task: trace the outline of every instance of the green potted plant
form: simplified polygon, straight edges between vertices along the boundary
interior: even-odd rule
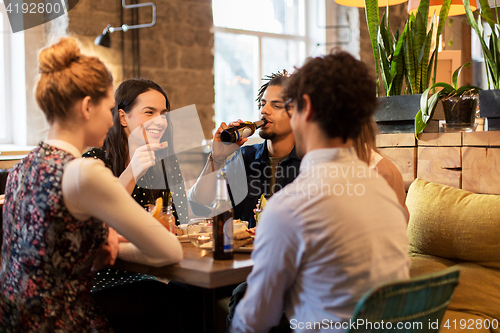
[[[476,20],[472,12],[469,0],[462,0],[466,11],[467,19],[479,38],[485,61],[487,77],[488,77],[488,90],[484,90],[480,92],[480,103],[481,117],[488,118],[488,126],[489,130],[500,130],[500,46],[500,33],[499,29],[500,23],[500,19],[496,0],[495,1],[495,15],[489,5],[488,0],[479,0],[480,6],[479,14]],[[483,18],[488,23],[491,29],[491,34],[486,34],[482,24]],[[490,80],[493,86],[491,90]],[[489,37],[489,42],[486,41]]]
[[[475,117],[478,103],[478,95],[481,88],[469,85],[458,87],[458,78],[462,68],[470,66],[470,63],[466,63],[458,68],[453,74],[452,81],[452,85],[443,82],[439,82],[434,84],[423,92],[420,103],[420,108],[415,117],[415,135],[418,140],[418,135],[423,131],[429,121],[432,117],[438,102],[441,101],[443,106],[447,128],[452,131],[461,130],[469,130],[474,128]],[[428,98],[430,91],[440,87],[441,89]]]
[[[420,94],[429,86],[432,69],[436,67],[438,53],[435,49],[431,54],[432,33],[436,28],[434,24],[428,27],[429,0],[421,0],[416,14],[409,17],[403,31],[400,36],[398,30],[392,36],[385,14],[379,25],[379,17],[378,2],[374,0],[366,0],[365,5],[367,21],[376,67],[376,77],[382,76],[386,97],[379,97],[379,107],[375,117],[381,133],[396,132],[414,132],[414,117],[420,101]],[[452,0],[445,0],[440,13],[437,29],[436,46],[443,29]],[[403,82],[407,83],[404,89]],[[403,94],[410,96],[397,96]]]

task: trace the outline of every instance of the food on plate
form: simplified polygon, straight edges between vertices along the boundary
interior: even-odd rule
[[[253,227],[255,228],[251,228],[247,229],[247,232],[251,234],[253,236],[255,236],[256,228],[258,227]]]
[[[175,229],[175,234],[176,236],[180,236],[184,235],[184,231],[178,226],[176,224]]]
[[[248,225],[248,221],[243,221],[240,219],[234,219],[233,222],[233,224],[241,224]]]
[[[255,232],[251,229],[242,229],[234,231],[234,248],[237,248],[245,246],[253,243]]]

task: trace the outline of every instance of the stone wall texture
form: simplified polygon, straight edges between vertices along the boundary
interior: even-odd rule
[[[156,26],[138,29],[140,54],[140,76],[153,80],[164,88],[169,98],[172,110],[195,103],[197,108],[206,138],[211,138],[214,125],[213,121],[214,87],[213,65],[214,61],[213,50],[214,44],[212,10],[211,0],[154,0],[158,12]],[[69,20],[68,33],[78,38],[82,44],[85,52],[98,55],[112,70],[115,80],[115,86],[123,80],[133,77],[132,30],[125,32],[115,32],[111,34],[111,49],[93,45],[94,40],[109,23],[115,27],[121,26],[121,0],[81,0],[75,8],[69,12]],[[139,24],[152,22],[151,7],[139,8]],[[124,23],[132,24],[132,10],[124,9]],[[124,38],[124,50],[122,58],[122,38]]]

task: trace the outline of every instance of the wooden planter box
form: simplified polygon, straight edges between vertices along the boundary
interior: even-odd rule
[[[378,97],[378,107],[374,117],[378,125],[380,133],[414,133],[414,119],[420,108],[420,102],[421,94],[416,95],[405,95],[385,97]]]
[[[475,193],[500,194],[500,177],[498,171],[500,167],[500,131],[487,131],[483,132],[431,133],[421,133],[421,139],[417,141],[409,134],[378,134],[377,139],[377,146],[381,154],[391,160],[398,168],[402,174],[406,190],[414,179],[416,177],[429,181],[467,190]]]
[[[488,131],[500,131],[500,90],[483,90],[479,92],[479,99],[480,117],[488,119]]]

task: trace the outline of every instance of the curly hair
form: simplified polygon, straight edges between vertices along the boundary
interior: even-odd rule
[[[304,105],[303,94],[309,95],[314,112],[313,120],[319,124],[325,135],[331,138],[341,137],[344,142],[348,139],[356,139],[360,134],[362,126],[369,121],[375,111],[377,103],[376,96],[376,83],[365,64],[358,60],[348,53],[341,51],[321,57],[309,58],[302,67],[293,74],[284,89],[283,94],[286,100],[290,100],[297,104],[297,112],[301,112]]]
[[[272,73],[271,75],[267,75],[261,80],[265,80],[269,81],[265,83],[259,88],[257,97],[255,101],[257,100],[259,111],[261,107],[260,103],[267,88],[271,86],[284,86],[288,80],[290,76],[290,75],[286,69],[282,69],[284,70],[282,72]]]

